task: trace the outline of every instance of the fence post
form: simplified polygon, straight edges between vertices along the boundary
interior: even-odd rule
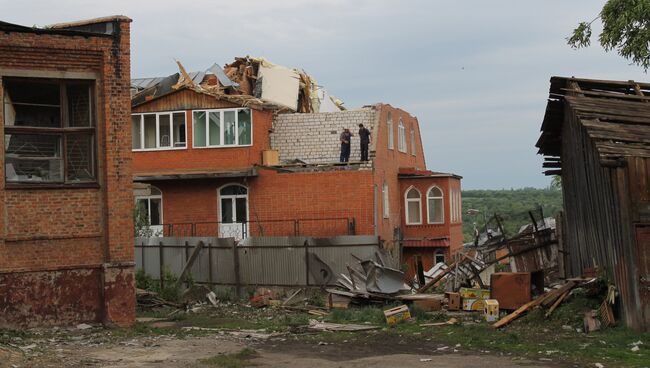
[[[299,236],[300,232],[299,225],[299,220],[295,219],[294,222],[294,236]]]
[[[306,272],[305,276],[306,276],[305,283],[306,287],[310,285],[309,280],[309,273],[310,273],[308,247],[308,240],[305,240],[304,243],[304,252],[305,260]]]
[[[186,240],[184,245],[185,255],[185,262],[187,263],[189,260],[189,242],[187,241]],[[190,285],[187,283],[185,283],[185,286],[187,287]]]
[[[212,251],[211,242],[209,242],[208,245],[208,273],[209,271],[208,278],[209,287],[212,291],[213,285],[213,278],[212,273],[213,269],[212,262]]]
[[[141,249],[142,268],[143,273],[147,274],[146,273],[145,264],[145,253],[144,242],[142,242],[141,245],[140,249]]]
[[[241,286],[240,271],[239,256],[238,251],[237,244],[234,240],[232,245],[233,253],[234,268],[235,284],[235,289],[236,295],[238,299],[241,297],[241,289],[240,291]]]
[[[164,270],[163,272],[164,266],[164,251],[163,242],[159,240],[159,247],[158,245],[159,253],[159,270],[160,286],[162,290],[164,287]]]

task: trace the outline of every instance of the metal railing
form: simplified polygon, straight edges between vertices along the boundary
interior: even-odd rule
[[[206,237],[234,238],[239,239],[250,237],[273,236],[302,236],[323,237],[345,235],[356,235],[356,222],[354,218],[340,217],[325,218],[289,219],[260,220],[231,223],[226,223],[217,221],[162,224],[162,236],[191,237],[201,236]]]

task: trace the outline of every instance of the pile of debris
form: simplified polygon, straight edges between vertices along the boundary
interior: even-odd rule
[[[341,289],[328,288],[330,304],[342,308],[346,308],[352,302],[356,304],[361,304],[376,303],[383,304],[389,301],[395,300],[398,295],[405,292],[411,293],[411,287],[404,283],[404,273],[392,266],[390,258],[384,256],[379,252],[375,252],[374,259],[362,259],[357,258],[357,263],[352,265],[347,266],[348,274],[341,273],[337,280],[337,284]]]
[[[318,85],[315,79],[301,70],[288,68],[274,64],[264,58],[248,56],[244,57],[236,57],[234,62],[222,68],[216,63],[205,70],[196,72],[187,72],[181,62],[177,61],[179,72],[166,77],[148,78],[134,78],[131,83],[132,107],[184,88],[241,105],[284,112],[316,113],[323,112],[336,112],[345,110],[342,101],[328,94],[326,89]]]

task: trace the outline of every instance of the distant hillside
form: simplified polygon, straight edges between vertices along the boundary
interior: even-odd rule
[[[551,188],[546,189],[528,188],[521,189],[499,190],[462,190],[463,224],[463,232],[466,243],[472,240],[473,223],[476,222],[480,230],[484,223],[483,213],[488,220],[493,214],[497,213],[503,218],[507,234],[511,235],[516,233],[521,226],[530,222],[530,218],[526,212],[541,206],[545,217],[553,216],[562,209],[562,191]],[[480,213],[473,215],[466,213],[470,209],[477,209]]]

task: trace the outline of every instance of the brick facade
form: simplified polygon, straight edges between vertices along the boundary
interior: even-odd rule
[[[448,258],[451,250],[461,246],[461,222],[450,224],[447,220],[441,225],[406,226],[404,220],[404,194],[408,181],[399,176],[404,169],[427,172],[417,119],[405,111],[385,104],[377,104],[357,110],[311,114],[278,114],[265,110],[253,109],[253,145],[248,147],[193,148],[190,140],[186,149],[143,152],[134,152],[134,172],[144,174],[138,180],[154,185],[162,192],[163,223],[173,225],[175,235],[189,235],[188,230],[197,235],[213,235],[217,233],[220,207],[218,190],[225,185],[235,183],[245,186],[248,191],[248,235],[284,236],[293,234],[298,226],[300,235],[323,236],[342,235],[348,230],[343,219],[352,219],[355,234],[380,236],[385,247],[396,255],[400,254],[400,238],[445,238],[443,250]],[[134,113],[185,110],[188,126],[188,138],[192,136],[191,109],[226,108],[233,107],[215,97],[206,102],[197,91],[181,90],[135,106]],[[350,161],[359,161],[358,123],[371,129],[370,162],[346,166],[326,165],[338,162],[340,150],[339,136],[344,126],[354,134]],[[414,179],[418,185],[429,187],[435,183],[444,190],[445,205],[449,206],[448,190],[460,188],[460,177],[449,174],[438,174]],[[255,169],[256,175],[221,178],[183,179],[182,174],[244,168]],[[310,164],[301,168],[289,166],[262,167],[262,151],[267,149],[279,150],[280,161],[285,163],[298,159]],[[155,173],[177,173],[177,180],[155,180]],[[388,146],[389,118],[392,122],[393,148]],[[405,145],[399,146],[400,122],[403,127]],[[387,189],[387,200],[384,201],[384,183]],[[384,202],[390,207],[384,212]],[[291,220],[301,220],[296,226]],[[310,223],[307,219],[320,219]]]
[[[0,184],[0,327],[73,324],[80,322],[103,322],[109,325],[128,325],[133,323],[135,315],[133,246],[131,213],[133,200],[132,190],[130,116],[130,19],[123,17],[111,17],[97,20],[57,26],[43,30],[9,27],[0,33],[0,80],[11,77],[87,80],[93,82],[95,100],[93,104],[95,126],[96,182],[83,185],[26,185],[6,184],[4,178]],[[5,177],[4,138],[0,143],[3,162],[0,166],[0,176]],[[101,33],[85,32],[92,25],[105,25],[106,31]],[[0,104],[0,126],[4,127],[4,104]],[[0,97],[4,93],[0,82]]]

